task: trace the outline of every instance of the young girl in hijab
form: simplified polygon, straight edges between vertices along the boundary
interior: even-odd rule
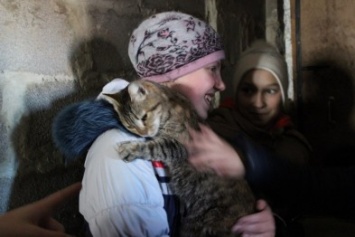
[[[235,161],[241,154],[247,157],[262,156],[256,152],[255,147],[250,148],[250,144],[256,144],[266,149],[274,156],[281,157],[292,163],[300,165],[308,165],[311,153],[311,147],[305,137],[297,131],[290,118],[286,113],[289,107],[287,66],[284,59],[273,46],[263,41],[257,41],[243,53],[237,63],[234,79],[234,98],[224,101],[221,106],[209,115],[207,122],[214,132],[234,146],[233,148],[214,134],[209,128],[203,127],[202,132],[191,132],[192,141],[185,145],[190,152],[190,161],[198,170],[207,170],[211,169],[221,175],[230,176],[235,176],[239,167]],[[293,210],[288,206],[278,201],[274,197],[266,196],[268,201],[275,212],[282,216],[282,222],[290,220],[296,216],[297,210]],[[254,189],[255,193],[259,191]]]
[[[260,144],[270,149],[276,154],[286,158],[297,164],[304,164],[308,163],[311,152],[311,148],[305,137],[297,131],[289,116],[286,114],[289,107],[290,102],[288,98],[288,81],[287,66],[284,59],[273,46],[263,41],[256,41],[252,46],[243,53],[237,63],[235,74],[233,79],[235,96],[233,100],[228,100],[224,102],[220,108],[213,111],[209,116],[207,121],[214,131],[218,134],[227,139],[233,138],[237,134],[242,134],[258,144]]]
[[[114,112],[110,109],[94,103],[86,102],[66,108],[60,113],[54,122],[54,140],[61,151],[69,157],[87,153],[85,163],[85,169],[79,203],[80,212],[88,223],[92,236],[178,236],[180,210],[178,204],[177,199],[169,188],[169,180],[162,163],[145,161],[140,159],[127,163],[122,160],[116,149],[118,143],[132,140],[141,139],[123,130],[118,123]],[[225,58],[219,35],[205,22],[190,15],[178,12],[164,12],[152,16],[145,20],[133,31],[129,45],[129,56],[138,76],[144,79],[166,84],[186,96],[191,102],[201,119],[206,119],[208,114],[213,108],[215,94],[225,89],[220,72],[221,60]],[[103,92],[117,92],[128,84],[123,80],[114,80],[103,88]],[[272,219],[271,212],[266,209],[265,213]]]

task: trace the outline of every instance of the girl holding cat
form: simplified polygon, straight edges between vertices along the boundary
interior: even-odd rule
[[[85,162],[85,170],[79,202],[79,210],[89,224],[90,232],[94,236],[178,236],[180,208],[177,199],[169,188],[169,179],[163,164],[156,162],[151,162],[140,159],[127,163],[121,159],[116,149],[118,143],[142,139],[112,125],[113,129],[108,129],[94,140],[90,147],[79,144],[82,139],[78,139],[76,145],[82,148],[73,152],[69,150],[70,146],[60,147],[60,139],[58,131],[54,130],[54,139],[65,154],[72,154],[77,155],[88,149]],[[129,44],[129,57],[137,73],[141,78],[165,84],[181,93],[190,100],[201,120],[205,120],[213,107],[215,94],[226,89],[220,73],[221,62],[224,58],[224,53],[219,36],[211,26],[193,16],[178,12],[164,12],[152,16],[144,21],[133,31]],[[113,93],[125,86],[125,82],[121,80],[115,80],[104,87],[103,92]],[[112,124],[105,115],[100,116],[100,108],[91,107],[102,124]],[[262,205],[261,213],[273,222],[272,214],[267,205]],[[91,123],[86,123],[86,131],[92,131]],[[70,113],[70,119],[75,119],[74,113]],[[74,131],[67,131],[77,136]]]
[[[219,175],[235,177],[239,174],[243,174],[239,157],[235,149],[215,135],[212,130],[232,144],[249,158],[255,156],[260,157],[264,155],[247,148],[252,142],[267,148],[273,155],[284,158],[295,164],[304,165],[308,163],[311,152],[311,148],[308,142],[294,127],[290,118],[284,113],[288,108],[288,99],[287,95],[288,85],[287,63],[274,47],[262,41],[257,41],[243,53],[237,63],[234,79],[234,99],[227,101],[209,115],[207,122],[212,129],[202,126],[202,132],[191,131],[192,141],[185,145],[190,152],[190,161],[197,169],[204,170],[212,169]],[[280,214],[285,218],[294,218],[294,212],[289,210],[289,206],[281,204],[282,200],[275,201],[276,192],[273,197],[268,197],[273,204],[271,205],[274,210],[281,209]],[[244,217],[243,226],[248,226]],[[236,229],[244,231],[239,225]]]

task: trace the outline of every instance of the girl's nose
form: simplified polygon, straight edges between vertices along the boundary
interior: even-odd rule
[[[256,93],[252,98],[252,105],[256,108],[261,108],[263,107],[265,103],[264,102],[263,97],[261,93]]]
[[[224,91],[226,87],[225,84],[221,78],[222,77],[217,77],[219,78],[215,79],[215,88],[220,91]]]

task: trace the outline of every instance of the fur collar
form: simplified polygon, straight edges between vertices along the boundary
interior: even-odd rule
[[[92,99],[72,104],[62,109],[54,119],[52,126],[52,137],[56,146],[68,161],[72,161],[81,156],[85,155],[91,145],[98,136],[107,130],[116,128],[118,129],[127,131],[120,122],[117,114],[114,110],[111,104],[103,100],[96,100]]]

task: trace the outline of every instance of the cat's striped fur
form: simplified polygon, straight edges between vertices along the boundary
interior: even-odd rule
[[[146,141],[134,141],[118,144],[118,151],[125,161],[131,161],[138,158],[148,160],[163,161],[168,168],[172,178],[171,182],[174,192],[179,196],[184,208],[180,236],[194,237],[203,236],[213,236],[217,237],[234,236],[231,232],[231,228],[238,218],[254,211],[254,197],[246,181],[240,181],[222,178],[210,173],[197,172],[187,161],[187,152],[181,142],[188,140],[187,126],[198,129],[198,117],[191,104],[185,97],[168,87],[150,81],[138,80],[129,84],[127,88],[114,95],[104,95],[108,101],[112,104],[117,112],[122,123],[128,130],[142,137],[147,137]]]

